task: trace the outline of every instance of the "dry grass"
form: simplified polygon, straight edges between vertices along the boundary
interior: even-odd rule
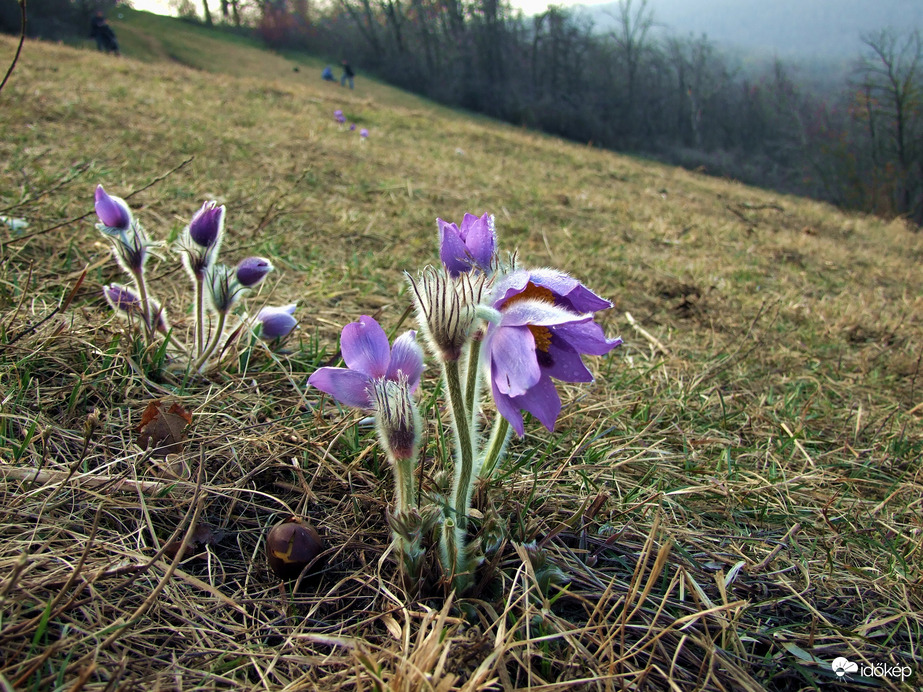
[[[917,688],[923,678],[923,486],[920,367],[923,337],[919,270],[923,241],[901,224],[881,221],[464,117],[394,93],[360,75],[354,93],[327,84],[283,58],[236,46],[233,76],[152,61],[165,44],[138,23],[119,28],[131,56],[131,26],[150,46],[143,62],[32,42],[0,98],[0,214],[29,220],[25,231],[3,230],[0,260],[0,682],[15,689],[419,689],[758,690]],[[550,264],[575,273],[617,304],[603,321],[627,346],[595,362],[596,384],[564,389],[565,409],[555,435],[531,423],[496,480],[475,498],[478,510],[505,523],[507,541],[481,570],[476,591],[459,600],[446,594],[433,563],[421,598],[408,601],[395,578],[385,517],[391,476],[368,428],[304,388],[307,375],[334,355],[340,327],[365,312],[395,329],[408,301],[399,271],[435,260],[435,217],[459,220],[464,211],[495,213],[502,244],[530,265]],[[153,356],[106,309],[98,290],[118,274],[91,224],[94,184],[129,198],[150,231],[174,236],[207,196],[228,204],[227,258],[252,252],[273,256],[280,271],[252,304],[298,301],[302,330],[285,353],[241,352],[227,375],[195,380],[152,365]],[[324,567],[295,590],[278,585],[262,558],[264,530],[292,511],[307,516],[327,540]],[[135,429],[148,400],[175,398],[195,416],[185,453],[171,468],[137,448]],[[837,681],[828,664],[840,655],[859,663],[909,666],[916,678]],[[182,273],[167,260],[155,267],[158,288],[178,329],[189,329]],[[436,432],[426,443],[426,485],[437,485],[446,450]],[[335,107],[372,132],[365,144],[332,121]],[[195,555],[172,559],[163,548],[185,536]],[[570,577],[564,585],[548,583],[549,564]],[[0,55],[13,56],[13,39],[0,36]]]

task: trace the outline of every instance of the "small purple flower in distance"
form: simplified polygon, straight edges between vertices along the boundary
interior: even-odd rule
[[[125,201],[121,198],[109,195],[100,183],[95,190],[95,210],[103,226],[109,229],[122,232],[127,232],[131,226],[132,216],[130,209]]]
[[[355,123],[351,123],[349,127],[350,132],[351,131],[355,131],[356,127],[356,125]]]
[[[216,201],[207,201],[193,217],[189,225],[189,235],[196,244],[204,248],[210,248],[217,245],[222,237],[224,224],[225,206],[217,206]]]
[[[273,266],[268,259],[257,257],[249,257],[240,261],[236,270],[236,279],[243,287],[250,288],[261,282],[269,272],[273,270]]]
[[[551,378],[569,382],[590,382],[594,378],[581,360],[581,355],[604,355],[622,343],[622,339],[607,339],[591,313],[612,306],[567,274],[551,270],[518,270],[503,278],[494,288],[488,302],[496,313],[489,322],[482,346],[482,357],[488,364],[492,393],[498,411],[521,437],[525,433],[521,410],[529,411],[549,430],[553,430],[561,407],[560,397]]]
[[[343,124],[347,121],[341,109],[334,110],[334,118],[338,123]]]
[[[367,128],[364,128],[360,129],[360,137],[366,140],[369,136],[369,131]]]
[[[486,213],[480,218],[466,212],[460,227],[453,223],[449,223],[437,218],[437,224],[440,235],[440,259],[453,278],[476,268],[489,274],[496,251],[496,236],[493,217]]]
[[[341,352],[347,368],[323,367],[314,372],[309,379],[310,385],[332,396],[344,405],[369,410],[374,408],[374,384],[384,379],[405,383],[411,393],[419,384],[423,369],[423,351],[415,339],[415,331],[408,331],[396,339],[392,349],[383,328],[370,316],[361,316],[358,321],[345,326],[341,335]]]
[[[296,307],[295,303],[279,307],[265,307],[260,310],[256,317],[257,322],[261,323],[261,336],[265,339],[273,339],[285,337],[297,326],[297,321],[293,316]]]

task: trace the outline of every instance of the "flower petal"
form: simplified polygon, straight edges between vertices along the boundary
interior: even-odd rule
[[[514,404],[531,413],[550,431],[554,430],[556,421],[561,409],[561,401],[555,386],[549,377],[544,377],[524,395],[514,398]]]
[[[528,327],[501,327],[489,329],[483,345],[487,350],[492,370],[492,380],[500,392],[514,397],[523,394],[539,380],[541,373],[536,357],[535,339]]]
[[[341,336],[341,351],[345,362],[348,367],[372,378],[384,377],[387,373],[390,357],[390,347],[387,336],[381,327],[373,318],[364,315],[356,322],[350,323],[343,328]]]
[[[517,301],[501,311],[502,315],[501,325],[505,327],[512,326],[534,325],[539,326],[549,326],[571,323],[591,322],[594,317],[590,314],[578,314],[541,300],[526,299]]]
[[[525,291],[529,283],[548,289],[554,296],[556,305],[580,313],[591,313],[612,307],[612,303],[602,298],[582,285],[578,280],[563,272],[551,269],[535,269],[531,270],[518,270],[510,273],[495,285],[490,299],[493,306],[499,308],[509,299]]]
[[[529,271],[525,270],[517,270],[508,274],[495,283],[489,298],[489,303],[494,307],[500,309],[507,299],[524,291],[529,281]]]
[[[188,227],[190,237],[197,245],[207,248],[215,246],[220,242],[224,226],[225,209],[224,205],[218,206],[215,201],[206,201],[200,209],[194,215]]]
[[[100,183],[96,188],[94,206],[98,217],[104,226],[122,231],[126,231],[130,228],[132,217],[130,209],[123,199],[108,194]]]
[[[498,413],[506,419],[516,432],[520,439],[524,434],[524,422],[519,408],[508,395],[501,393],[497,388],[495,382],[494,371],[492,367],[491,378],[493,399]]]
[[[583,362],[579,353],[563,340],[553,338],[547,353],[540,354],[538,359],[543,374],[562,381],[571,382],[592,382],[594,378]]]
[[[411,393],[416,390],[424,368],[422,347],[415,341],[416,332],[411,330],[398,337],[394,342],[391,352],[386,378],[390,380],[397,380],[400,372],[407,378]]]
[[[449,223],[437,217],[437,225],[440,236],[440,258],[443,264],[452,276],[455,277],[470,270],[470,262],[468,258],[468,251],[462,238],[458,227],[453,223]]]
[[[563,272],[551,269],[537,269],[529,271],[531,281],[535,284],[551,290],[556,296],[556,304],[580,313],[590,313],[612,308],[612,303],[602,298],[588,289],[576,279]]]
[[[364,409],[372,409],[372,402],[369,390],[370,378],[361,372],[344,368],[328,367],[323,367],[314,372],[309,378],[308,382],[311,386],[332,396],[341,403],[348,406]]]
[[[466,212],[461,225],[460,233],[469,254],[475,265],[483,270],[489,269],[496,247],[496,236],[493,221],[493,217],[486,213],[480,218]]]
[[[580,353],[591,355],[604,355],[623,343],[621,338],[607,339],[600,325],[593,320],[586,321],[577,321],[549,327],[553,335],[566,341],[572,348]]]

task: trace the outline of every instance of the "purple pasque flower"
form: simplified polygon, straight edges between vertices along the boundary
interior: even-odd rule
[[[249,257],[240,261],[236,270],[236,277],[238,282],[243,286],[247,288],[251,288],[261,282],[269,272],[273,270],[273,266],[269,260],[261,257]]]
[[[140,296],[130,289],[119,284],[110,284],[103,287],[103,293],[105,298],[111,307],[117,312],[126,314],[136,311],[140,314],[141,308],[141,300]]]
[[[192,241],[203,248],[211,249],[219,244],[223,234],[225,211],[225,205],[218,206],[216,201],[206,201],[201,208],[193,217],[188,227],[189,235]]]
[[[391,348],[384,330],[374,319],[368,316],[361,316],[357,322],[346,325],[342,331],[340,347],[346,368],[334,367],[323,367],[314,372],[309,379],[310,385],[332,396],[344,405],[369,410],[375,408],[374,389],[376,382],[387,380],[405,383],[411,393],[418,386],[423,369],[423,352],[416,340],[414,331],[409,331],[397,338]]]
[[[568,382],[590,382],[594,378],[581,360],[582,355],[604,355],[622,343],[621,338],[607,339],[591,312],[612,306],[568,275],[551,270],[530,271],[520,270],[508,275],[494,286],[489,303],[493,310],[482,345],[482,360],[487,363],[493,397],[498,411],[521,437],[525,433],[521,410],[529,411],[549,430],[553,430],[562,403],[551,378]]]
[[[489,273],[496,253],[496,235],[493,216],[486,213],[480,218],[466,212],[460,227],[437,217],[437,225],[440,236],[440,259],[453,278],[474,268],[480,269],[483,273]]]
[[[129,230],[132,220],[132,214],[126,202],[121,198],[109,195],[100,183],[95,190],[95,211],[103,227],[103,231],[125,233]]]
[[[296,306],[294,303],[279,307],[265,307],[260,310],[255,319],[261,326],[261,336],[265,339],[273,339],[285,337],[297,326],[297,321],[293,316]]]
[[[140,296],[131,289],[119,284],[110,284],[103,287],[103,294],[109,304],[118,315],[130,317],[134,314],[143,319],[143,308]],[[152,313],[153,330],[164,334],[169,332],[170,327],[164,309],[158,301],[149,298],[149,306]]]
[[[356,125],[355,123],[351,123],[349,127],[349,131],[355,131],[356,129]]]
[[[369,130],[366,128],[362,128],[359,133],[361,138],[366,140],[369,136]]]
[[[95,226],[112,244],[113,253],[117,261],[125,271],[137,276],[143,273],[144,267],[149,255],[148,249],[156,245],[149,240],[141,225],[135,221],[127,204],[123,199],[107,194],[101,184],[96,187],[95,198],[95,210],[101,222]]]
[[[219,207],[215,201],[206,201],[198,212],[197,211],[186,228],[180,243],[183,264],[193,280],[198,282],[203,279],[216,260],[224,233],[224,225],[225,209],[223,205]]]
[[[334,112],[334,118],[338,123],[343,124],[347,121],[341,109],[336,109]]]

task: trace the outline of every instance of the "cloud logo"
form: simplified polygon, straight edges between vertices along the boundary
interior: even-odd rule
[[[859,667],[857,663],[852,662],[843,657],[837,657],[832,663],[832,669],[838,677],[842,677],[850,673],[858,672]]]

